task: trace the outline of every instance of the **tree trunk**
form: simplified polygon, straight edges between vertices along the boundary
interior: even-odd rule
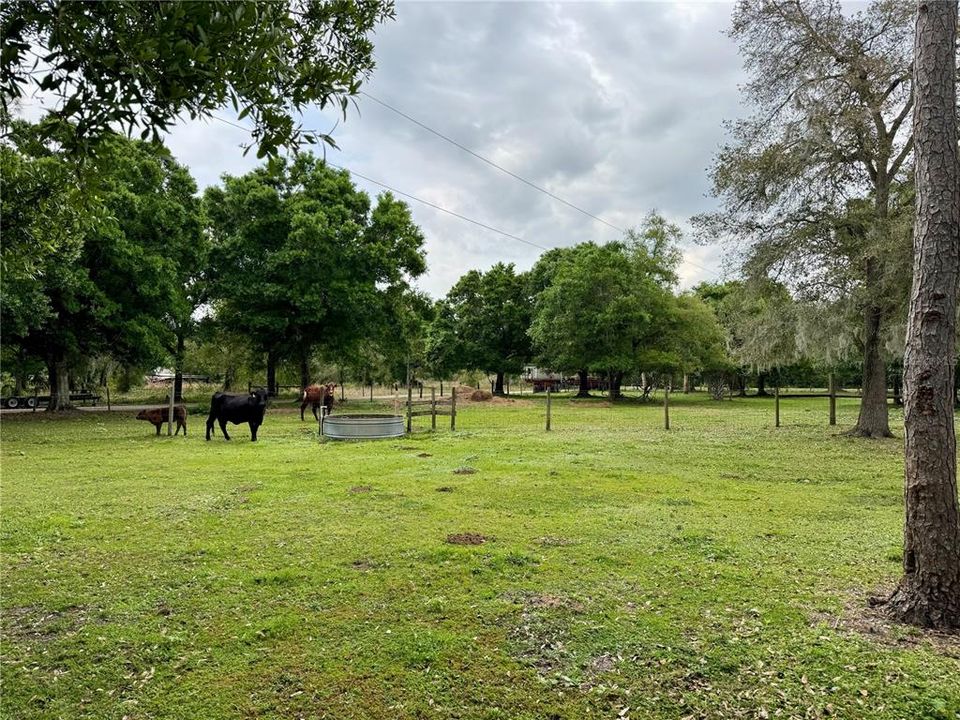
[[[267,387],[268,395],[273,396],[277,395],[276,370],[276,354],[272,351],[267,352],[267,365],[266,369],[267,379]]]
[[[692,391],[691,380],[689,373],[684,373],[683,378],[683,393],[688,394]]]
[[[56,412],[74,408],[70,401],[69,374],[68,366],[65,360],[59,358],[48,362],[48,368],[50,380],[50,401],[46,411]]]
[[[757,396],[763,397],[769,395],[765,388],[767,376],[765,372],[759,372],[757,379]]]
[[[499,371],[496,373],[496,377],[493,389],[493,394],[499,396],[504,396],[504,377],[505,373],[503,371]]]
[[[738,391],[738,397],[745,397],[747,393],[746,390],[746,379],[744,375],[738,373],[737,377]]]
[[[576,397],[585,398],[590,396],[589,377],[586,369],[582,369],[577,372],[579,383],[579,389]]]
[[[299,363],[300,386],[303,390],[311,384],[309,361],[308,356],[306,352],[301,352],[301,355]]]
[[[888,606],[894,618],[926,627],[960,627],[960,511],[957,498],[956,445],[952,401],[957,296],[960,291],[960,162],[956,122],[955,43],[957,27],[957,3],[919,1],[914,51],[914,109],[915,165],[917,198],[914,243],[914,267],[905,356],[905,484],[904,575]]]
[[[875,438],[892,437],[889,426],[886,392],[886,374],[885,365],[881,355],[881,341],[882,309],[870,303],[864,310],[864,348],[862,396],[858,420],[856,426],[849,431],[850,435]],[[873,284],[870,278],[876,273],[875,260],[868,260],[867,285]]]
[[[893,387],[894,403],[898,406],[903,406],[902,387],[902,371],[898,369],[894,374],[893,379]]]
[[[610,379],[610,386],[609,397],[613,400],[619,399],[623,397],[622,388],[622,382],[624,373],[621,370],[616,372],[611,372]]]
[[[174,395],[176,402],[182,402],[183,398],[183,367],[185,351],[185,339],[182,329],[178,328],[177,333],[177,337],[175,358]]]

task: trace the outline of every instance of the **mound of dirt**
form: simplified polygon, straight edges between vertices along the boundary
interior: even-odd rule
[[[369,493],[373,489],[369,486],[354,486],[349,489],[348,492],[353,494],[364,493]]]
[[[452,474],[459,475],[471,475],[476,473],[477,471],[476,469],[468,466],[463,466],[454,470]]]
[[[491,392],[484,390],[474,390],[469,397],[470,400],[475,402],[488,401],[492,400],[493,396]]]
[[[447,535],[446,542],[450,544],[465,545],[481,545],[491,538],[478,533],[459,533]]]

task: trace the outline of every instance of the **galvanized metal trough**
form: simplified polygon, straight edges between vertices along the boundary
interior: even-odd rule
[[[397,415],[368,414],[356,415],[337,415],[324,417],[321,423],[321,435],[326,438],[340,440],[383,439],[401,437],[405,434],[404,417]]]

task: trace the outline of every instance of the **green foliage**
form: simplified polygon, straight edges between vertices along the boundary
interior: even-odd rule
[[[26,262],[10,261],[3,283],[3,321],[8,341],[51,363],[66,361],[74,363],[98,353],[133,365],[159,362],[171,346],[174,326],[192,310],[185,284],[199,273],[204,254],[201,213],[193,180],[164,148],[115,136],[103,138],[101,155],[85,169],[88,181],[79,204],[70,190],[58,191],[56,182],[70,176],[74,166],[69,158],[36,141],[42,132],[35,126],[20,126],[12,144],[0,151],[13,176],[5,176],[2,215],[5,237],[11,236],[14,254],[20,244],[37,243]],[[39,195],[49,186],[55,199],[48,205],[41,199],[30,209],[31,190]],[[28,192],[25,199],[5,190],[22,177]]]
[[[722,337],[711,309],[694,297],[674,296],[671,285],[676,281],[675,271],[681,257],[676,245],[681,231],[654,213],[646,218],[640,230],[629,230],[623,242],[600,246],[589,243],[545,254],[530,273],[533,287],[542,289],[536,294],[536,309],[530,331],[542,365],[565,370],[591,369],[602,372],[687,371],[721,363],[723,355]]]
[[[485,272],[473,270],[462,276],[450,291],[436,312],[436,319],[429,332],[428,351],[432,366],[448,372],[454,369],[482,370],[486,372],[498,374],[519,372],[531,355],[530,340],[526,332],[530,324],[532,306],[528,295],[529,282],[525,274],[518,274],[512,264],[497,263]]]
[[[304,360],[318,346],[328,357],[342,359],[361,349],[364,340],[392,338],[410,307],[419,303],[412,297],[408,281],[425,271],[422,231],[414,224],[407,206],[387,193],[380,196],[372,212],[369,197],[355,188],[347,171],[335,171],[307,153],[290,162],[278,159],[241,177],[224,176],[223,187],[208,188],[204,196],[214,241],[208,287],[217,320],[233,332],[247,338],[256,350]]]
[[[119,126],[155,139],[181,116],[207,117],[228,102],[253,124],[252,139],[260,156],[275,154],[279,148],[321,141],[333,144],[331,136],[301,127],[297,118],[307,107],[336,106],[345,114],[350,99],[375,66],[370,36],[377,25],[393,17],[393,4],[385,0],[305,2],[229,2],[225,0],[150,3],[124,0],[106,3],[50,2],[46,0],[11,0],[0,7],[0,32],[5,40],[0,58],[0,84],[4,112],[19,99],[40,90],[59,98],[51,118],[72,125],[69,152],[79,157],[91,155],[99,141]]]

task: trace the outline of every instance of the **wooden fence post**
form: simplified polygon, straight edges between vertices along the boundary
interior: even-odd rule
[[[171,384],[169,399],[168,420],[168,436],[172,436],[173,432],[174,408],[174,384]]]
[[[436,432],[437,403],[436,405],[436,388],[431,386],[431,430]]]
[[[551,431],[551,390],[550,386],[547,386],[546,391],[546,431]]]
[[[370,393],[369,400],[372,404],[374,397],[373,399],[374,393],[374,384],[372,380],[370,383]]]
[[[406,431],[408,434],[412,432],[412,384],[408,383],[407,392],[406,423]]]
[[[775,385],[775,427],[780,427],[780,394],[779,385]]]
[[[664,424],[665,430],[670,430],[669,405],[669,401],[670,385],[668,382],[665,386],[664,401]]]
[[[836,425],[836,391],[835,378],[833,373],[830,373],[828,381],[829,383],[829,425],[834,426]]]
[[[110,393],[109,385],[106,385],[105,388],[108,407],[108,411],[112,410],[111,404]]]
[[[451,431],[455,431],[456,421],[456,406],[457,390],[454,384],[451,389]]]

